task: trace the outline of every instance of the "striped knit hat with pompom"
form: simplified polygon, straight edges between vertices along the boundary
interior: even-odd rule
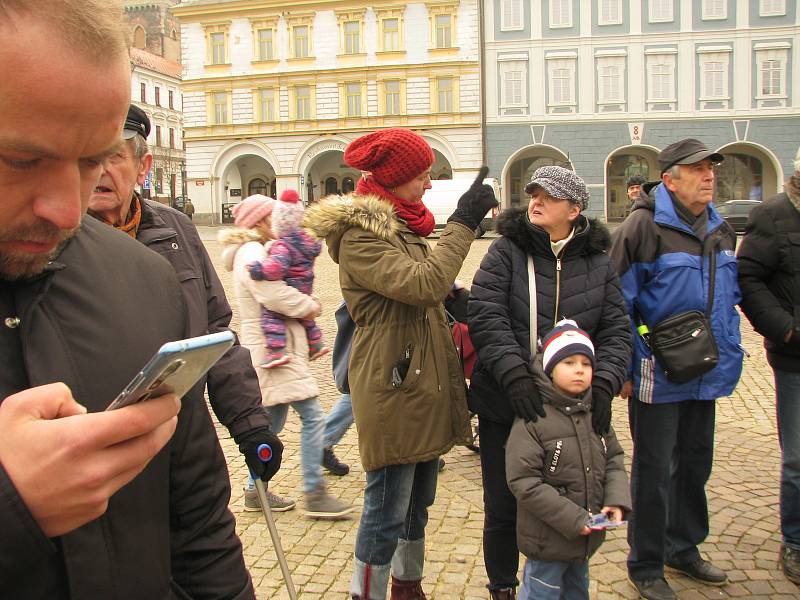
[[[577,326],[575,321],[568,319],[564,319],[556,323],[555,328],[543,339],[543,369],[549,377],[557,363],[568,357],[579,353],[589,358],[594,369],[595,362],[594,346],[588,334]]]

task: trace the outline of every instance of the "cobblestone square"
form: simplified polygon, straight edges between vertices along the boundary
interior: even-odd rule
[[[681,599],[736,598],[765,599],[800,599],[800,589],[785,579],[777,561],[780,543],[778,505],[780,455],[776,431],[772,372],[764,356],[761,339],[742,317],[743,344],[751,356],[745,359],[743,375],[733,396],[718,400],[714,470],[708,488],[711,533],[700,551],[729,573],[729,583],[721,588],[708,587],[671,572],[666,575]],[[427,551],[424,589],[431,600],[475,600],[488,598],[481,543],[482,513],[482,490],[478,455],[463,447],[455,447],[445,458],[448,464],[440,476],[436,502],[432,508],[427,533]],[[277,493],[298,500],[298,510],[274,514],[297,590],[302,598],[347,598],[352,556],[359,512],[349,521],[333,522],[306,520],[300,509],[302,499],[299,459],[299,418],[292,411],[281,437],[286,447],[283,466],[270,486]],[[235,514],[248,565],[260,599],[288,598],[263,515],[243,510],[243,487],[247,479],[244,461],[224,428],[217,427],[228,462],[232,487],[231,509]],[[598,600],[638,597],[627,578],[625,563],[628,548],[623,531],[613,531],[591,562],[591,596]],[[346,477],[324,476],[331,493],[361,509],[364,475],[358,457],[356,430],[353,426],[335,451],[352,469]],[[318,321],[330,345],[336,333],[334,311],[341,299],[337,267],[324,250],[317,262],[315,292],[323,300],[323,312]],[[320,399],[326,413],[339,396],[331,374],[331,361],[328,355],[311,364],[321,389]],[[238,329],[235,302],[230,289],[230,275],[220,263],[221,245],[215,241],[218,228],[200,227],[201,234],[234,306],[233,329]],[[631,446],[625,401],[615,399],[613,424],[625,450],[629,467]],[[468,285],[492,239],[476,240],[459,277]]]

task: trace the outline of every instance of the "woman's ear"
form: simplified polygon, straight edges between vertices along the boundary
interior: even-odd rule
[[[568,222],[572,222],[576,220],[580,214],[581,210],[578,204],[570,202],[570,209],[568,215]]]

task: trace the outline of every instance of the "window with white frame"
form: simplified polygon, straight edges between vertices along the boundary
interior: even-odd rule
[[[259,29],[257,35],[258,53],[257,51],[258,60],[262,61],[273,60],[274,56],[273,35],[273,30],[269,28],[267,29]]]
[[[211,32],[209,37],[211,64],[225,64],[226,60],[225,43],[225,32]]]
[[[527,85],[528,63],[526,59],[513,60],[501,59],[498,63],[500,82],[500,102],[499,111],[501,115],[522,115],[526,113],[528,105],[527,92]]]
[[[275,94],[273,89],[261,89],[259,92],[259,98],[260,120],[263,121],[275,121]]]
[[[550,28],[572,27],[572,0],[550,0],[549,5],[549,12]]]
[[[383,51],[398,51],[400,48],[400,22],[399,18],[389,18],[381,20],[383,35]]]
[[[576,111],[576,67],[577,57],[569,56],[546,56],[547,62],[548,88],[548,110],[552,113],[571,113]]]
[[[311,91],[310,86],[297,86],[294,88],[295,102],[295,118],[301,120],[306,120],[311,118]]]
[[[343,23],[343,49],[345,54],[356,54],[360,52],[360,23],[357,21],[347,21]]]
[[[649,0],[649,20],[651,23],[662,22],[670,22],[674,20],[673,7],[673,0]]]
[[[598,0],[598,25],[607,25],[622,24],[622,0]]]
[[[346,105],[346,117],[359,117],[361,114],[361,103],[362,101],[361,86],[360,82],[351,82],[345,84]]]
[[[435,40],[435,48],[448,48],[452,47],[452,15],[448,14],[437,14],[434,18]]]
[[[228,122],[228,94],[225,92],[214,92],[212,95],[212,105],[214,124],[224,124]]]
[[[756,101],[758,106],[785,106],[787,98],[787,66],[789,53],[791,49],[789,42],[773,42],[771,43],[760,43],[755,46],[757,88],[756,89]]]
[[[523,15],[523,0],[502,0],[500,12],[501,14],[501,31],[520,30],[524,28]]]
[[[438,112],[454,112],[454,86],[452,77],[438,77],[436,80],[437,104]]]
[[[700,107],[710,109],[727,108],[730,96],[729,85],[730,48],[698,48],[699,56],[700,84]]]
[[[293,27],[293,58],[304,58],[309,56],[310,52],[309,27],[306,25],[302,25]]]
[[[662,52],[664,53],[646,53],[647,88],[646,99],[648,110],[675,110],[676,106],[676,59],[677,51]]]
[[[617,107],[625,102],[624,84],[625,76],[625,56],[601,56],[596,58],[597,72],[597,82],[598,88],[597,92],[598,104],[601,105],[601,110],[606,109],[618,109]]]
[[[397,115],[401,114],[401,105],[400,103],[401,87],[399,80],[389,80],[384,82],[383,86],[384,90],[384,95],[385,115]]]
[[[786,14],[786,4],[785,0],[759,0],[759,16],[782,16]]]
[[[702,0],[702,20],[708,20],[723,19],[727,18],[727,0]]]

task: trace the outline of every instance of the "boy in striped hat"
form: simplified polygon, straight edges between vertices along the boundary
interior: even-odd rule
[[[543,347],[532,365],[533,375],[544,403],[546,417],[531,423],[517,417],[514,423],[506,447],[506,470],[508,485],[517,500],[517,538],[519,549],[527,558],[518,600],[537,598],[588,598],[589,574],[587,561],[603,542],[606,527],[619,525],[625,511],[631,510],[627,475],[623,463],[623,451],[611,428],[607,434],[599,435],[592,428],[591,410],[592,400],[591,382],[595,363],[594,346],[587,333],[578,327],[575,321],[564,319],[543,339]],[[596,521],[599,515],[606,515],[601,524]]]

